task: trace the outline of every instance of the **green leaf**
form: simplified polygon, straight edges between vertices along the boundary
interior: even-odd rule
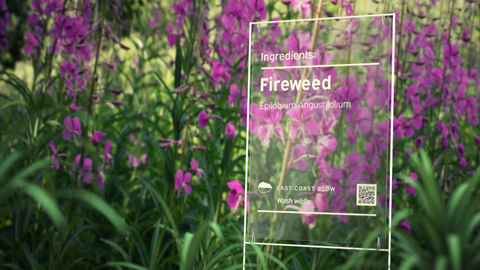
[[[62,197],[67,197],[71,196],[77,199],[81,200],[86,203],[106,217],[113,225],[117,230],[117,231],[123,235],[125,235],[128,228],[126,224],[120,215],[108,204],[102,199],[96,195],[88,191],[81,189],[76,189],[74,190],[66,190],[59,193]]]
[[[31,268],[29,269],[36,270],[37,268],[37,266],[31,252],[29,247],[26,243],[22,243],[22,246],[24,254]]]
[[[139,180],[142,181],[142,182],[148,189],[155,198],[159,201],[161,206],[165,212],[169,220],[169,223],[172,228],[174,235],[178,242],[179,238],[179,233],[177,228],[170,210],[168,206],[161,195],[152,187],[149,183],[142,179]]]
[[[116,243],[109,240],[103,239],[103,238],[100,240],[111,246],[118,251],[119,251],[123,258],[126,262],[131,262],[131,261],[130,257],[125,250]]]
[[[148,269],[138,265],[132,263],[124,262],[120,262],[116,261],[118,262],[109,262],[105,265],[110,266],[119,266],[126,267],[130,269],[141,270],[148,270]]]
[[[452,265],[452,269],[454,270],[458,270],[462,269],[461,266],[461,252],[462,248],[460,244],[460,240],[458,236],[459,235],[454,234],[452,235],[448,235],[447,237],[449,254],[451,259]]]
[[[227,246],[229,247],[224,248],[211,259],[208,262],[205,266],[205,269],[212,269],[214,265],[218,263],[221,259],[225,257],[227,253],[228,253],[233,249],[240,248],[244,247],[242,243],[237,243],[239,244],[234,244]]]
[[[221,240],[223,239],[223,234],[217,224],[211,222],[203,221],[198,227],[194,235],[188,232],[185,235],[184,240],[184,244],[182,248],[182,257],[181,255],[182,265],[185,267],[184,270],[194,269],[194,265],[196,264],[196,259],[198,255],[200,249],[201,243],[207,233],[208,228],[211,227],[212,229]]]
[[[174,83],[174,87],[176,88],[180,86],[181,84],[181,80],[182,64],[181,66],[182,60],[182,48],[180,45],[179,39],[177,39],[176,46],[176,53],[175,64]]]
[[[23,105],[23,106],[28,108],[28,103],[23,100],[15,100],[17,101],[13,101],[6,104],[1,108],[0,109],[1,110],[2,110],[10,106],[20,104],[18,105]]]
[[[22,155],[21,153],[17,151],[7,156],[7,157],[0,165],[0,180],[5,178],[3,176],[7,171],[7,170],[11,168],[13,163],[19,159]]]
[[[58,205],[54,197],[45,189],[37,185],[33,184],[28,184],[22,180],[18,180],[11,184],[12,187],[21,189],[37,202],[39,204],[40,204],[52,221],[59,231],[62,229],[65,223],[65,218]]]
[[[436,260],[434,269],[437,270],[446,270],[448,265],[448,262],[446,257],[444,256],[439,256]]]

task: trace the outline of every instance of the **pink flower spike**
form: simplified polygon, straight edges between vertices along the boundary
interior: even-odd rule
[[[226,126],[225,130],[226,134],[227,137],[230,138],[234,138],[237,134],[236,130],[234,126],[230,121]]]
[[[146,164],[147,160],[147,155],[145,154],[143,155],[142,155],[141,159],[141,163],[144,164]]]
[[[190,172],[188,172],[184,173],[180,168],[176,173],[174,186],[175,190],[179,190],[178,192],[177,199],[180,195],[180,191],[182,190],[186,193],[184,194],[190,195],[192,191],[192,188],[190,183],[191,179],[192,176]]]

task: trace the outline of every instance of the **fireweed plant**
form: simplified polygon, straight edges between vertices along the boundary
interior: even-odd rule
[[[434,185],[440,208],[456,206],[457,189],[472,188],[471,198],[478,199],[478,186],[466,184],[478,168],[480,140],[478,124],[479,82],[477,74],[480,62],[479,37],[480,7],[477,1],[348,1],[181,0],[172,2],[144,1],[133,4],[135,13],[129,26],[122,21],[122,1],[88,1],[33,0],[25,23],[24,66],[28,66],[27,77],[10,70],[1,72],[0,186],[0,264],[5,268],[40,269],[93,269],[105,267],[120,269],[238,269],[243,261],[243,229],[246,192],[244,182],[247,113],[246,88],[249,22],[396,12],[396,29],[394,149],[394,231],[392,268],[399,267],[410,254],[422,252],[404,267],[462,269],[478,266],[477,257],[467,262],[449,249],[438,249],[438,243],[468,243],[470,252],[479,251],[478,242],[471,235],[478,234],[478,217],[469,222],[474,234],[462,234],[462,230],[434,230],[453,234],[442,242],[428,242],[436,237],[418,237],[426,231],[419,216],[441,214],[425,207],[424,185]],[[378,157],[384,149],[371,142],[365,157],[345,150],[338,156],[332,156],[337,132],[350,143],[388,132],[389,122],[375,122],[369,127],[364,120],[373,118],[363,102],[354,115],[336,115],[328,135],[317,137],[319,119],[302,110],[259,112],[250,119],[251,136],[266,148],[278,142],[291,145],[284,170],[305,168],[308,155],[315,156],[317,179],[328,178],[351,194],[353,184],[342,178],[334,179],[331,172],[362,175],[365,181],[373,181]],[[246,267],[268,269],[331,269],[342,266],[349,258],[359,258],[356,252],[291,248],[262,248],[254,246],[247,249]],[[387,102],[388,97],[378,96],[367,84],[372,75],[367,72],[360,77],[330,68],[333,89],[329,94],[378,104]],[[287,33],[273,27],[264,44],[276,53],[272,40],[277,40],[292,50],[312,47],[311,43],[298,33]],[[329,60],[327,47],[348,57],[350,35],[358,32],[355,24],[348,24],[334,45],[314,44]],[[312,210],[344,211],[349,202],[312,193],[315,203]],[[369,253],[350,268],[380,268],[385,254]],[[4,1],[0,1],[0,45],[7,44],[8,12]],[[323,221],[316,216],[302,216],[306,232]],[[311,152],[296,142],[297,138],[310,139],[317,145]],[[385,36],[379,35],[366,38],[365,50],[369,50]],[[410,158],[425,148],[422,168]],[[288,121],[291,130],[284,129],[279,123]],[[258,194],[248,193],[250,200],[258,199]]]

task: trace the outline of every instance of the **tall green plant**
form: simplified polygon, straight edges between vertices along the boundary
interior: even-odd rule
[[[480,269],[480,231],[479,227],[480,217],[480,196],[478,187],[480,180],[480,171],[456,188],[451,197],[446,202],[442,199],[438,182],[434,175],[431,162],[426,152],[421,149],[419,157],[415,154],[411,156],[414,169],[418,174],[420,180],[416,181],[407,176],[402,175],[398,176],[414,187],[418,195],[417,200],[420,207],[414,209],[409,218],[412,227],[411,235],[397,229],[392,232],[396,240],[394,245],[400,249],[396,254],[404,259],[399,269],[433,269],[437,270],[446,269],[458,270],[462,269]]]

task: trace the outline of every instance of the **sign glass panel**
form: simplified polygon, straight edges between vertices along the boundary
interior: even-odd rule
[[[248,96],[249,104],[249,119],[247,187],[248,197],[246,220],[246,243],[282,243],[338,247],[388,249],[389,233],[390,164],[392,99],[393,15],[379,15],[366,17],[334,18],[304,21],[255,23],[251,25],[250,67]],[[377,238],[367,240],[372,233],[376,233]]]

